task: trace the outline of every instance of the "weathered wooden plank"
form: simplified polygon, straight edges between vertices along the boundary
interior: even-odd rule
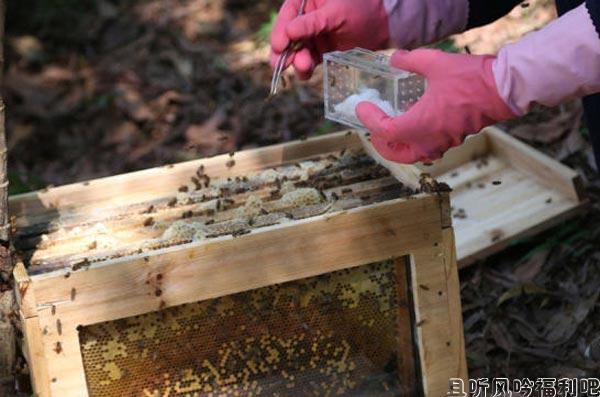
[[[49,396],[72,397],[84,397],[88,396],[87,387],[77,329],[70,324],[61,324],[59,327],[61,328],[60,335],[57,334],[57,324],[58,318],[45,317],[40,319],[40,325],[42,329],[46,329],[47,333],[42,335],[42,340],[43,354],[46,360],[49,365],[46,365],[47,376],[50,380],[49,387]]]
[[[422,171],[430,174],[435,177],[455,169],[465,163],[489,154],[490,148],[488,135],[485,129],[478,134],[469,136],[462,145],[452,148],[445,153],[442,159],[435,161],[430,164],[426,165],[422,163],[417,163],[416,166]]]
[[[23,263],[19,261],[13,269],[13,275],[15,282],[15,292],[16,301],[20,311],[26,319],[27,318],[37,316],[36,303],[34,295],[33,288],[30,289],[31,280]]]
[[[418,359],[417,361],[418,350],[414,343],[414,321],[413,314],[414,308],[412,296],[412,291],[410,283],[410,258],[407,256],[394,259],[396,271],[396,280],[398,295],[398,299],[401,304],[398,317],[397,338],[399,342],[399,346],[398,350],[399,354],[398,360],[399,376],[402,380],[405,387],[401,394],[407,396],[417,395],[420,385],[417,376],[417,371]],[[405,324],[412,324],[407,328]]]
[[[34,391],[38,397],[51,397],[50,388],[51,380],[48,376],[48,367],[47,360],[42,339],[42,331],[40,327],[38,317],[33,317],[25,318],[21,312],[21,322],[23,329],[23,351],[27,359],[30,370],[30,374]]]
[[[577,172],[505,133],[496,127],[489,127],[486,131],[489,139],[492,152],[498,154],[514,167],[534,177],[553,189],[559,190],[569,198],[577,202],[584,200],[585,196],[581,179]]]
[[[445,275],[447,284],[447,292],[448,310],[450,318],[449,329],[450,329],[451,347],[453,350],[452,356],[455,361],[451,365],[455,370],[452,377],[463,379],[466,385],[468,380],[468,376],[462,313],[460,291],[460,285],[454,232],[452,228],[445,228],[443,232],[443,255]]]
[[[462,330],[462,318],[460,307],[458,276],[452,238],[452,229],[448,228],[428,247],[420,248],[411,252],[413,294],[415,302],[415,314],[423,385],[425,396],[444,396],[448,391],[448,379],[455,377],[466,379],[466,360],[464,354],[464,344]]]

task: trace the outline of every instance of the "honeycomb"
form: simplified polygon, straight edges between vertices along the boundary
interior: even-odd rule
[[[212,239],[229,235],[234,238],[242,237],[263,227],[286,223],[412,195],[415,191],[397,182],[386,169],[361,150],[343,150],[320,154],[305,160],[281,164],[267,169],[257,169],[240,176],[209,175],[202,165],[182,178],[178,188],[138,202],[113,207],[82,217],[73,215],[70,209],[56,219],[27,225],[16,231],[15,244],[31,275],[67,268],[75,272],[83,262],[91,265],[118,258],[132,256],[182,244],[207,244]]]
[[[299,207],[313,205],[321,203],[323,200],[318,190],[313,188],[301,188],[285,193],[281,199],[281,202],[285,205],[291,207]]]
[[[236,213],[237,217],[244,218],[252,218],[256,216],[261,214],[261,210],[263,210],[263,203],[261,198],[253,195],[250,195],[246,200],[242,206],[236,209]]]
[[[417,394],[410,318],[404,261],[388,261],[362,266],[204,301],[177,306],[138,316],[83,327],[78,331],[90,397],[134,396],[153,397],[195,396],[202,397],[233,396],[413,396]]]
[[[163,234],[163,239],[189,239],[200,240],[204,238],[206,234],[206,224],[199,222],[194,222],[176,221],[167,228]]]

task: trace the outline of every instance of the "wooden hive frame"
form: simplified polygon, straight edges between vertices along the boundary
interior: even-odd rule
[[[175,306],[393,258],[410,257],[411,284],[427,286],[413,289],[414,314],[424,394],[428,396],[446,395],[449,378],[466,378],[466,370],[456,257],[447,194],[421,194],[259,229],[238,238],[220,237],[201,244],[188,244],[93,264],[84,270],[61,269],[31,276],[20,262],[14,272],[21,318],[25,332],[24,347],[31,369],[35,391],[40,396],[87,396],[87,389],[77,327],[137,315]],[[199,166],[199,160],[56,188],[14,198],[11,204],[18,223],[38,222],[52,213],[86,218],[92,210],[107,209],[116,204],[124,205],[171,192]],[[345,148],[371,147],[356,133],[343,133],[236,153],[236,168],[225,167],[227,155],[201,160],[210,175],[232,176]],[[162,295],[158,298],[146,280],[160,273]],[[416,175],[411,167],[396,167],[394,173],[409,179]]]

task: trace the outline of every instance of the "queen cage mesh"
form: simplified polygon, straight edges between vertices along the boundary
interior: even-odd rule
[[[84,366],[90,397],[134,396],[154,397],[195,396],[382,396],[415,395],[415,376],[410,315],[404,261],[388,261],[362,266],[204,301],[187,304],[133,317],[86,326],[80,329],[79,335]]]
[[[365,128],[355,115],[355,107],[359,102],[368,101],[376,104],[386,113],[390,116],[396,116],[405,112],[421,98],[426,88],[426,81],[423,76],[398,69],[391,66],[389,57],[383,54],[359,48],[355,48],[347,51],[336,51],[324,54],[324,109],[326,118],[355,128]]]

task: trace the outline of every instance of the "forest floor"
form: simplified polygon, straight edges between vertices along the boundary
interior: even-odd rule
[[[267,63],[270,22],[280,3],[276,0],[122,0],[74,0],[48,1],[25,0],[8,3],[6,72],[3,93],[6,99],[11,194],[125,172],[330,132],[342,128],[323,119],[321,75],[320,69],[308,82],[300,82],[287,73],[285,78],[287,86],[275,101],[265,101],[272,73]],[[589,376],[600,373],[600,240],[600,183],[578,101],[553,109],[539,109],[516,122],[504,125],[511,133],[582,173],[592,205],[586,216],[575,219],[538,236],[516,242],[509,249],[461,272],[463,309],[470,377],[562,377]],[[436,46],[450,51],[490,53],[556,17],[549,0],[537,0],[515,9],[510,15],[493,24],[444,41]]]

